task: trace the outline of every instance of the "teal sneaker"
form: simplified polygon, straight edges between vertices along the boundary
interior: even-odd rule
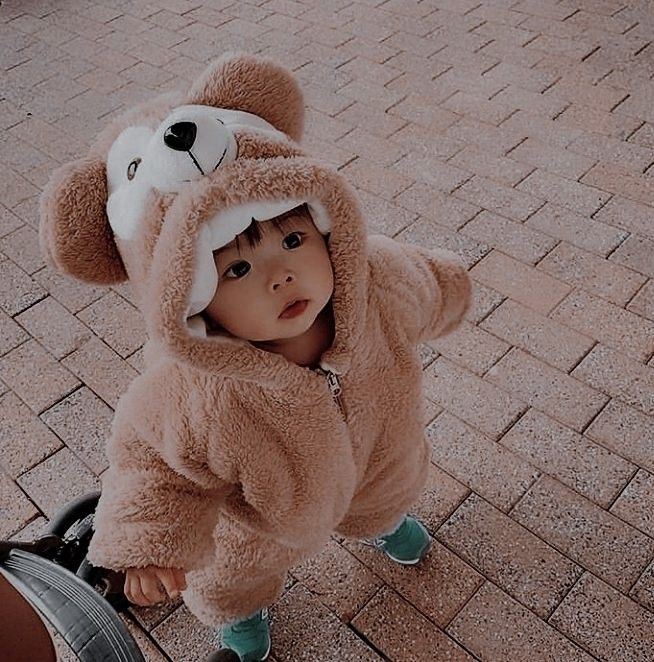
[[[267,608],[263,609],[250,618],[225,626],[221,630],[222,645],[236,652],[240,658],[241,662],[261,662],[268,658],[271,648],[271,640]]]
[[[427,552],[431,544],[431,539],[427,530],[417,519],[407,515],[396,529],[392,533],[366,542],[384,552],[391,560],[404,565],[414,565],[420,562]]]

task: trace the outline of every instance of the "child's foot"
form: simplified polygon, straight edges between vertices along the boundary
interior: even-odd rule
[[[371,545],[381,550],[392,560],[404,565],[413,565],[418,563],[426,554],[431,544],[431,539],[425,527],[416,519],[407,514],[397,529],[390,534],[368,541]]]
[[[260,662],[267,659],[271,648],[271,642],[267,609],[262,609],[253,616],[242,621],[223,627],[221,633],[222,645],[234,651],[239,655],[241,662]]]

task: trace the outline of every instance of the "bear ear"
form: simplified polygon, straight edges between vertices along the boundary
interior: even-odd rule
[[[127,280],[127,275],[110,227],[106,212],[107,196],[106,165],[102,159],[84,158],[62,166],[53,173],[41,197],[39,234],[41,249],[48,263],[63,272],[85,282],[108,285]]]
[[[248,112],[261,117],[296,141],[300,141],[304,123],[304,102],[298,83],[289,71],[268,59],[243,53],[227,53],[207,67],[191,87],[189,94],[189,103],[205,105]]]

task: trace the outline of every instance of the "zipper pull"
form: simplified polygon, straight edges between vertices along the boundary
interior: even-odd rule
[[[336,373],[319,367],[315,371],[327,378],[327,383],[332,397],[337,404],[344,418],[346,415],[343,403],[341,397],[342,389]]]
[[[327,382],[333,397],[337,400],[340,395],[342,390],[340,383],[336,374],[332,372],[327,372]]]

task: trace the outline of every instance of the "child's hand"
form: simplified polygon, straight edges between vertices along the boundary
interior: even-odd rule
[[[145,568],[131,568],[126,571],[124,590],[126,596],[130,602],[140,606],[149,606],[164,601],[169,598],[174,599],[179,596],[179,592],[186,589],[185,571],[181,569],[169,568],[162,568],[154,566],[149,566]]]

